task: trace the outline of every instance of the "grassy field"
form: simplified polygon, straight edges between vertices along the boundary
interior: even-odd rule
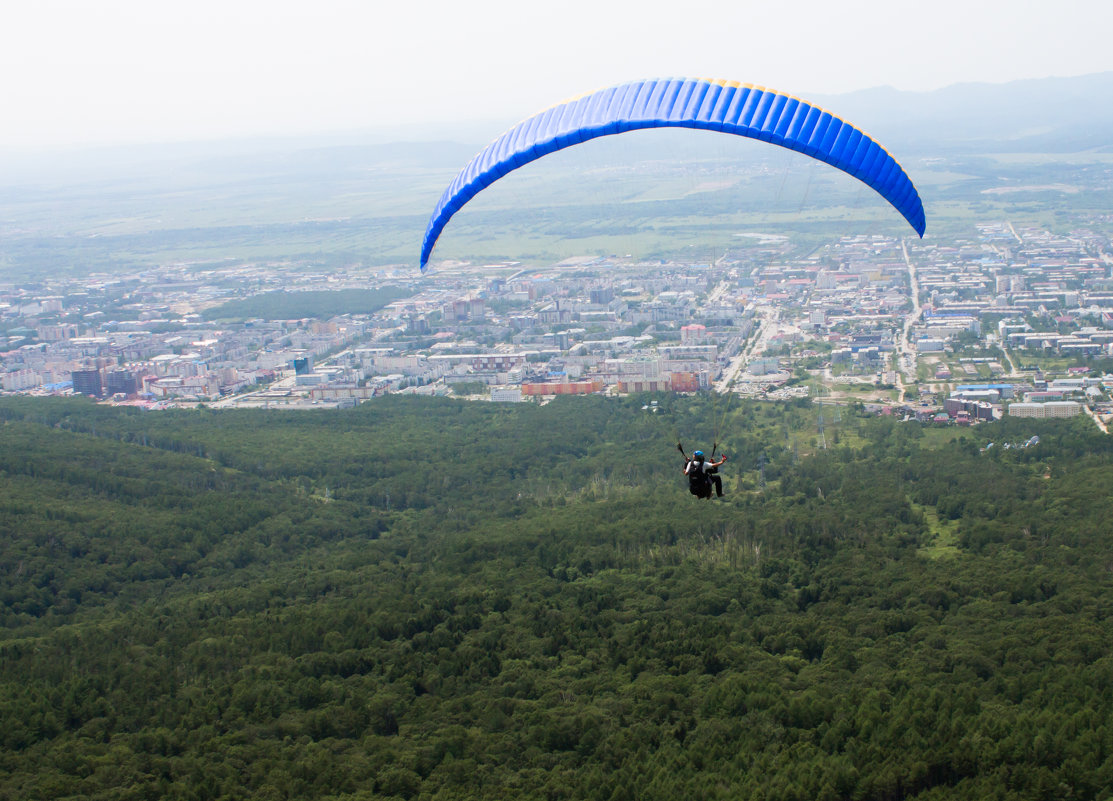
[[[30,187],[0,186],[0,220],[4,220],[6,273],[16,276],[51,271],[114,270],[184,260],[287,260],[317,266],[336,259],[371,264],[415,263],[427,220],[441,192],[467,158],[459,145],[449,152],[409,158],[358,149],[208,162],[186,166],[169,164],[147,173]],[[612,143],[579,153],[557,154],[510,174],[475,198],[447,225],[435,258],[477,261],[512,260],[546,263],[576,256],[628,254],[643,258],[710,259],[743,247],[745,234],[762,232],[784,234],[804,250],[835,238],[866,232],[905,236],[909,229],[897,214],[859,181],[796,154],[744,142],[728,146],[706,136],[695,144],[679,138],[628,151]],[[1009,219],[1016,224],[1062,229],[1076,222],[1076,213],[1108,208],[1108,191],[1100,180],[1109,162],[1109,153],[987,156],[911,161],[907,165],[926,202],[930,236],[973,236],[977,221]],[[1072,187],[1070,194],[1039,189],[1050,184]]]
[[[959,521],[953,520],[942,521],[935,509],[918,505],[913,503],[913,509],[923,514],[928,526],[929,536],[929,543],[921,547],[918,552],[924,557],[934,560],[945,558],[952,558],[961,555],[957,536]]]

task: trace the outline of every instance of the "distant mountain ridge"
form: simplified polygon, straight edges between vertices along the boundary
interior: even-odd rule
[[[87,181],[158,177],[170,183],[281,175],[324,178],[382,166],[441,170],[463,165],[488,142],[516,121],[462,121],[454,125],[412,125],[380,130],[299,136],[107,147],[17,157],[0,152],[0,189],[43,183],[63,185]],[[1113,151],[1113,71],[1073,77],[1020,80],[1002,84],[963,83],[928,92],[913,92],[881,87],[834,95],[805,95],[805,99],[849,120],[901,156],[986,152],[1075,152],[1087,150]],[[593,152],[604,153],[609,145],[629,156],[664,159],[669,153],[654,146],[652,138],[643,137],[616,144],[595,144]]]
[[[856,123],[890,148],[942,151],[995,149],[1013,152],[1073,152],[1092,149],[1113,150],[1113,71],[1074,77],[1019,80],[1003,84],[963,83],[928,92],[909,92],[883,87],[842,94],[807,98]]]

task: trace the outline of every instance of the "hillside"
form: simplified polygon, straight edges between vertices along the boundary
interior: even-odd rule
[[[829,97],[830,106],[851,119],[861,119],[868,130],[896,148],[924,154],[949,155],[962,152],[1035,153],[1068,153],[1092,150],[1109,152],[1113,138],[1113,109],[1106,99],[1113,95],[1113,72],[1072,77],[1020,80],[1002,84],[972,83],[958,84],[929,92],[907,92],[885,87]]]
[[[405,798],[780,799],[1100,798],[1113,781],[1113,641],[1109,472],[1113,441],[1076,422],[1010,421],[961,433],[850,415],[825,430],[831,450],[815,450],[816,420],[809,406],[748,405],[732,410],[725,427],[727,500],[696,502],[682,486],[674,437],[681,431],[690,447],[712,439],[706,400],[665,400],[661,417],[646,417],[642,399],[569,399],[542,407],[388,398],[347,412],[136,413],[74,401],[0,400],[0,798],[335,799]],[[979,451],[984,441],[1022,441],[1038,431],[1036,448]]]

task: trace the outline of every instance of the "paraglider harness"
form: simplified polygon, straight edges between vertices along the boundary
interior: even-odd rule
[[[697,462],[694,460],[690,464],[692,467],[689,472],[688,476],[690,493],[701,499],[709,499],[712,494],[712,481],[711,474],[717,472],[717,468],[710,467],[706,468],[702,466],[706,462]]]
[[[722,497],[721,480],[711,478],[719,469],[702,458],[702,453],[697,451],[690,460],[679,442],[677,447],[687,460],[686,471],[689,483],[689,492],[700,499],[710,499],[712,495],[712,489],[714,485],[718,495]]]

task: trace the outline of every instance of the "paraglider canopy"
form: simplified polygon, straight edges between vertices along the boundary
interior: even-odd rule
[[[893,206],[922,238],[927,224],[920,195],[899,163],[876,141],[851,124],[800,99],[759,86],[710,79],[665,79],[632,82],[594,92],[552,107],[516,125],[478,154],[464,167],[441,196],[428,222],[419,261],[423,272],[441,233],[455,212],[486,187],[513,170],[553,152],[595,138],[639,129],[673,127],[711,130],[756,139],[785,147],[836,167],[865,183]]]

